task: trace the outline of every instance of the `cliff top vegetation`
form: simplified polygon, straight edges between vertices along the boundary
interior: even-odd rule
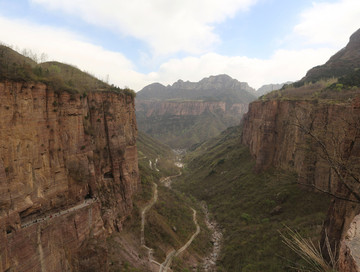
[[[286,85],[280,90],[276,90],[259,98],[265,100],[270,99],[274,99],[293,100],[291,99],[319,100],[325,102],[345,102],[351,99],[360,94],[360,69],[355,69],[350,73],[344,76],[337,78],[333,78],[323,79],[313,82],[309,82],[299,85],[296,83]]]
[[[285,84],[281,90],[274,91],[260,98],[262,99],[307,99],[319,99],[324,101],[329,100],[332,102],[343,102],[353,98],[355,96],[360,94],[360,56],[359,52],[360,46],[360,28],[351,36],[348,44],[329,59],[325,64],[317,66],[309,70],[304,78],[291,84]]]
[[[32,54],[25,56],[4,45],[0,45],[0,80],[2,81],[6,80],[17,81],[28,81],[41,82],[46,84],[56,92],[60,92],[65,91],[71,93],[80,93],[82,94],[91,91],[111,91],[120,93],[124,93],[133,97],[135,96],[135,92],[128,88],[120,88],[116,86],[108,84],[98,79],[94,76],[71,65],[66,64],[54,61],[48,62],[37,63],[38,58]]]

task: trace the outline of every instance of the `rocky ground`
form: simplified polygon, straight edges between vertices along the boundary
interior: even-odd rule
[[[211,241],[213,245],[213,249],[211,253],[205,259],[203,263],[203,270],[209,272],[216,271],[216,262],[219,256],[221,250],[222,236],[223,238],[222,232],[216,221],[210,219],[209,212],[206,204],[202,202],[202,206],[205,216],[205,222],[208,228],[211,230],[212,234]]]

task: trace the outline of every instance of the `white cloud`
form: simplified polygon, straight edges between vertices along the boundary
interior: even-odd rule
[[[275,83],[279,83],[289,81],[295,81],[301,79],[309,69],[316,65],[323,63],[334,53],[333,49],[322,48],[324,49],[309,49],[297,51],[283,50],[276,51],[270,59],[261,59],[242,57],[232,57],[224,56],[213,53],[206,54],[199,57],[189,57],[181,59],[173,59],[161,65],[159,71],[151,74],[153,81],[157,81],[166,84],[171,84],[179,79],[197,81],[210,75],[216,75],[225,73],[238,80],[248,82],[251,87],[258,88],[264,84]]]
[[[112,29],[122,34],[131,36],[146,42],[152,48],[154,55],[165,55],[182,51],[190,53],[202,53],[207,52],[219,41],[219,37],[213,32],[213,25],[232,17],[239,11],[246,11],[251,6],[255,4],[258,0],[154,0],[104,0],[100,1],[94,0],[31,0],[33,3],[40,4],[51,10],[60,10],[64,12],[81,18],[87,22],[96,25]]]
[[[121,54],[117,52],[108,51],[98,46],[89,43],[85,41],[80,37],[62,29],[58,29],[36,25],[24,20],[10,20],[0,16],[0,25],[5,26],[0,28],[0,33],[1,41],[7,44],[35,52],[39,57],[41,53],[47,54],[50,60],[54,60],[78,66],[81,70],[85,70],[101,79],[105,79],[108,74],[110,82],[121,87],[126,85],[136,89],[147,83],[143,75],[135,72],[132,63],[125,57]]]
[[[227,56],[206,52],[195,57],[174,58],[166,61],[151,73],[145,74],[137,72],[132,62],[119,52],[113,52],[87,42],[85,38],[79,35],[63,29],[48,27],[34,24],[28,21],[7,19],[0,17],[0,25],[7,26],[0,28],[1,41],[23,48],[31,49],[39,54],[43,52],[49,55],[50,59],[72,64],[97,76],[104,80],[108,74],[111,82],[121,87],[126,85],[136,90],[140,89],[146,85],[155,82],[166,84],[171,84],[179,79],[197,81],[207,76],[225,73],[241,81],[246,81],[253,87],[257,88],[264,84],[284,82],[290,80],[294,81],[302,78],[309,69],[324,62],[341,47],[345,46],[350,34],[357,29],[356,22],[360,19],[359,9],[352,6],[353,11],[348,11],[350,4],[357,5],[357,1],[343,0],[336,3],[313,4],[312,8],[305,11],[301,17],[302,21],[294,28],[294,38],[306,38],[308,48],[299,50],[278,49],[268,59],[250,58],[243,56]],[[150,35],[154,32],[154,37],[148,38],[158,50],[169,45],[173,49],[186,48],[185,44],[189,42],[189,49],[204,49],[200,42],[193,47],[191,44],[194,32],[189,36],[178,38],[187,40],[179,47],[170,44],[173,40],[166,31],[177,33],[190,26],[169,26],[180,21],[171,17],[188,18],[195,18],[196,9],[200,9],[200,1],[193,1],[196,7],[187,11],[184,7],[190,6],[190,0],[176,1],[155,0],[151,2],[151,8],[147,1],[142,2],[143,6],[137,11],[140,0],[127,1],[128,3],[114,2],[114,12],[109,11],[110,1],[105,2],[103,6],[98,6],[101,11],[94,17],[96,4],[94,0],[83,2],[83,12],[81,16],[89,16],[88,21],[92,18],[96,21],[101,21],[106,14],[114,17],[101,23],[111,25],[116,20],[115,15],[124,16],[117,28],[123,27],[125,33],[133,35]],[[208,0],[210,7],[204,6],[204,10],[199,14],[198,25],[206,34],[201,40],[207,35],[213,36],[209,22],[220,22],[230,16],[234,15],[236,9],[228,9],[225,4],[217,6],[217,2]],[[75,9],[80,7],[81,1],[77,0],[68,1],[32,0],[39,3],[48,4],[50,8],[63,9],[69,9],[69,13],[79,11]],[[229,1],[228,6],[237,5],[237,9],[247,9],[254,1]],[[161,27],[157,33],[153,27],[163,24],[164,17],[169,19],[169,25]],[[150,19],[146,19],[145,12],[148,8],[147,13],[151,14],[152,10],[157,10]],[[317,49],[312,49],[314,43],[323,42],[327,44],[316,45]],[[335,10],[339,15],[338,20],[333,19]],[[221,9],[218,14],[214,11],[214,7]],[[328,12],[332,14],[328,16],[321,14]],[[334,24],[345,28],[340,30]],[[158,45],[155,38],[160,38]],[[133,15],[136,10],[139,16]],[[317,37],[322,33],[321,40]],[[122,7],[122,12],[116,12]],[[192,20],[185,20],[184,24]],[[324,20],[324,25],[319,24]],[[161,4],[162,8],[156,8]]]
[[[137,90],[154,82],[159,82],[165,84],[171,84],[179,79],[197,81],[209,76],[225,73],[241,81],[246,81],[253,87],[257,88],[264,84],[281,82],[300,79],[309,68],[325,62],[335,51],[330,49],[309,49],[297,51],[283,50],[276,51],[271,58],[267,59],[250,58],[242,56],[229,57],[213,53],[204,54],[198,57],[187,57],[180,59],[172,59],[162,64],[157,71],[146,74],[138,73],[132,63],[120,53],[106,50],[83,40],[83,38],[65,30],[36,25],[22,20],[11,20],[0,17],[0,25],[6,25],[6,28],[0,28],[0,36],[3,42],[23,48],[30,49],[39,55],[43,52],[49,56],[49,60],[55,60],[75,65],[82,69],[94,74],[101,79],[105,79],[108,74],[111,82],[121,87],[126,85]]]
[[[309,45],[321,44],[325,44],[339,48],[345,46],[351,34],[360,28],[360,0],[340,0],[332,3],[327,2],[313,3],[311,8],[305,10],[301,15],[301,22],[295,26],[294,33],[305,39],[305,43]]]

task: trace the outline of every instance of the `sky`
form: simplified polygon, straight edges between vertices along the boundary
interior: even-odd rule
[[[73,65],[103,80],[120,87],[129,87],[137,91],[150,84],[156,82],[167,85],[180,80],[198,81],[211,75],[226,74],[257,89],[265,84],[300,80],[310,68],[324,63],[335,53],[346,45],[351,34],[360,28],[360,0],[174,0],[0,0],[0,42],[13,48],[21,53],[30,50],[39,57],[39,61],[54,60]]]

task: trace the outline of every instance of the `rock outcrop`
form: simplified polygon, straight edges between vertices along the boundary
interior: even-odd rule
[[[137,130],[133,97],[122,93],[97,91],[80,94],[50,91],[45,84],[39,83],[5,81],[0,83],[0,267],[1,271],[107,271],[105,239],[109,233],[121,230],[123,222],[132,211],[132,196],[138,190],[139,182],[136,142]],[[90,200],[89,204],[76,210],[70,208]],[[60,212],[68,210],[65,215]]]
[[[346,272],[356,272],[360,271],[360,215],[357,215],[353,220],[350,225],[350,227],[345,237],[341,242],[340,247],[339,262],[338,260],[339,266],[339,271]]]

